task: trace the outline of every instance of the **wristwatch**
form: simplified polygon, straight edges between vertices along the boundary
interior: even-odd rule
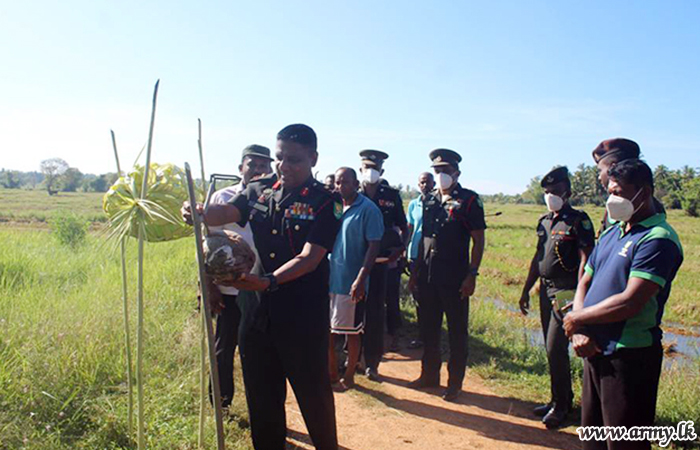
[[[475,277],[477,277],[479,274],[478,268],[473,267],[469,269],[469,275]]]
[[[273,292],[277,290],[278,288],[278,284],[277,279],[275,275],[271,273],[269,273],[262,276],[262,278],[266,278],[269,282],[268,286],[265,290],[265,292]]]

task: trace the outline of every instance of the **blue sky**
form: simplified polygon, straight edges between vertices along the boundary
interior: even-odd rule
[[[435,147],[455,148],[464,157],[462,183],[483,193],[521,192],[530,179],[557,164],[591,164],[590,151],[604,138],[623,136],[637,140],[651,165],[700,166],[700,1],[635,1],[599,2],[522,1],[456,2],[332,2],[157,2],[129,1],[3,2],[0,8],[0,167],[24,170],[37,169],[42,158],[61,157],[84,172],[114,171],[109,129],[114,128],[124,162],[130,164],[146,141],[153,83],[161,78],[153,161],[196,164],[196,118],[203,119],[206,172],[235,172],[241,149],[250,142],[273,146],[276,132],[288,123],[305,122],[318,132],[321,176],[342,165],[358,166],[358,150],[375,147],[389,152],[385,176],[391,183],[411,183],[430,165],[426,154]]]

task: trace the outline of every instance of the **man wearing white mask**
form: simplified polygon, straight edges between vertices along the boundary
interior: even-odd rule
[[[362,180],[360,192],[373,201],[379,208],[382,213],[385,231],[381,243],[379,256],[370,274],[370,282],[366,302],[366,321],[363,339],[363,351],[366,368],[366,375],[373,381],[379,381],[378,367],[384,352],[385,306],[387,291],[387,280],[388,265],[397,261],[404,251],[409,237],[406,217],[399,191],[391,187],[382,179],[384,161],[390,156],[386,153],[378,150],[369,149],[360,151]]]
[[[551,390],[551,401],[547,404],[534,408],[534,414],[540,417],[548,428],[557,428],[562,425],[570,409],[573,397],[568,347],[569,343],[562,326],[562,318],[571,307],[578,280],[582,276],[588,256],[591,252],[595,243],[595,237],[592,223],[587,213],[572,208],[569,203],[571,195],[571,184],[567,167],[556,167],[542,178],[541,184],[545,192],[545,201],[549,213],[541,217],[537,225],[538,243],[523,290],[519,303],[522,314],[527,315],[530,305],[529,293],[538,278],[540,282],[540,316],[549,365]]]
[[[607,212],[615,224],[603,233],[588,261],[576,292],[573,309],[564,319],[564,330],[572,340],[574,350],[584,361],[581,426],[650,427],[654,425],[656,401],[663,357],[661,321],[674,279],[683,261],[683,251],[678,235],[655,206],[653,174],[648,165],[639,159],[627,159],[616,164],[609,169]],[[651,449],[649,441],[589,441],[583,443],[583,449]]]
[[[421,376],[409,384],[414,388],[436,387],[440,385],[440,370],[442,362],[440,344],[443,315],[447,318],[450,354],[448,365],[449,379],[442,398],[447,401],[455,401],[460,395],[465,374],[468,355],[468,332],[469,298],[474,292],[485,245],[485,224],[483,204],[477,193],[462,187],[459,183],[461,155],[451,150],[438,148],[429,154],[434,171],[437,188],[424,199],[423,222],[423,236],[415,269],[411,274],[409,288],[418,292],[421,334],[424,341],[424,351],[421,363]]]

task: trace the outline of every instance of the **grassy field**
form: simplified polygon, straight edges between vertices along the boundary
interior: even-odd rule
[[[102,203],[103,193],[91,193],[61,192],[50,197],[45,190],[13,190],[0,188],[0,223],[4,222],[27,223],[25,222],[45,223],[58,211],[70,211],[83,217],[92,222],[105,222],[106,218],[102,210]]]
[[[118,254],[105,245],[99,234],[90,234],[85,245],[72,250],[56,243],[47,229],[19,229],[0,224],[0,350],[0,449],[130,449],[136,446],[127,436],[123,336]],[[195,278],[194,247],[191,239],[146,246],[146,415],[149,449],[195,449],[198,412],[199,323],[195,307]],[[487,205],[488,212],[503,211],[502,216],[489,219],[488,248],[470,318],[471,339],[470,370],[487,380],[498,393],[529,401],[547,401],[549,388],[545,353],[541,346],[532,343],[532,330],[538,329],[536,308],[527,319],[489,300],[500,299],[506,306],[515,307],[528,264],[534,250],[534,225],[541,212],[541,207]],[[657,412],[660,424],[674,424],[681,420],[700,420],[700,358],[688,363],[667,365],[663,374]],[[698,287],[700,238],[694,230],[700,222],[672,212],[670,221],[677,228],[685,246],[686,260],[672,292],[666,318],[681,323],[698,324],[698,309],[694,295]],[[243,395],[239,391],[233,405],[235,420],[227,424],[227,448],[251,449]],[[89,217],[99,211],[99,196],[79,194],[71,197],[72,209]],[[37,204],[24,203],[50,217],[55,209],[44,204],[57,198],[30,191]],[[21,209],[22,199],[13,192],[14,208],[1,204],[2,211]],[[131,276],[131,301],[135,300],[135,267]],[[406,318],[413,318],[413,307],[404,300]],[[212,420],[207,428],[211,446],[215,443]],[[575,379],[580,379],[581,361],[574,360]],[[130,243],[129,258],[135,262],[135,243]],[[601,210],[589,211],[592,217],[599,217]],[[413,325],[407,326],[406,333],[414,332]],[[0,191],[3,202],[8,191]],[[580,394],[580,383],[574,389]]]

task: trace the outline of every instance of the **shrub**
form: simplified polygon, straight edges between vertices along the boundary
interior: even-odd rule
[[[86,238],[89,222],[82,217],[73,213],[65,212],[60,212],[49,221],[52,234],[60,244],[70,247],[74,249],[84,244]]]
[[[684,211],[689,215],[693,217],[698,217],[700,210],[700,176],[682,183],[682,197],[681,204]]]

